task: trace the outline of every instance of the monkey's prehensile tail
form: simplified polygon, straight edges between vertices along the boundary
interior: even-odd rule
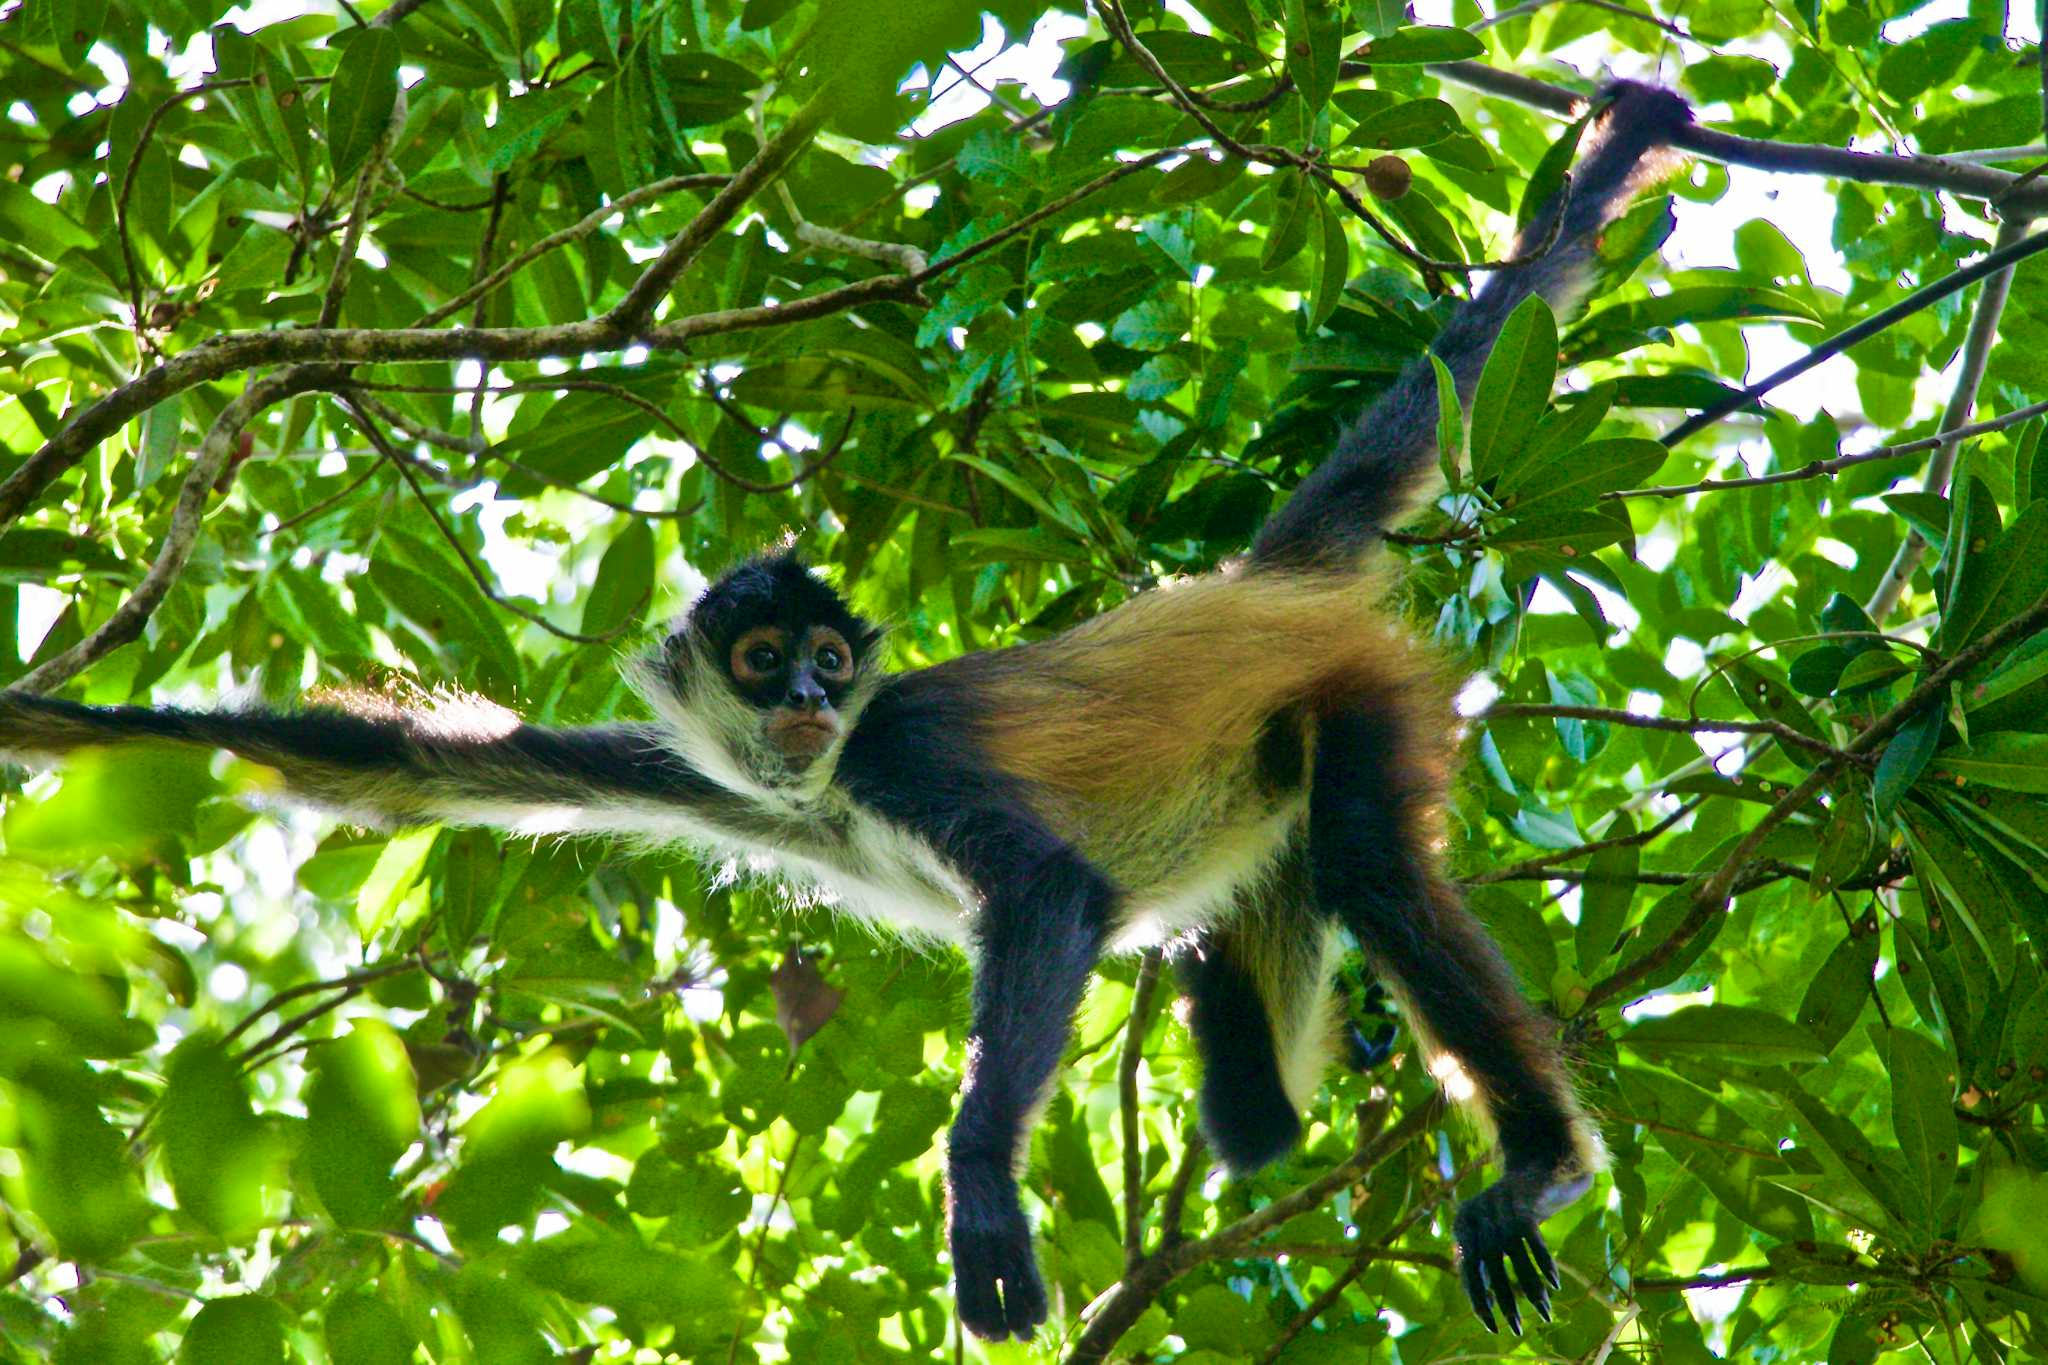
[[[1497,271],[1455,314],[1430,347],[1455,378],[1460,405],[1469,403],[1493,343],[1509,315],[1525,298],[1538,293],[1560,312],[1573,307],[1592,283],[1599,233],[1627,207],[1647,158],[1692,119],[1686,101],[1671,92],[1631,82],[1617,82],[1602,94],[1607,103],[1589,134],[1591,149],[1574,173],[1556,233],[1550,228],[1558,209],[1554,201],[1525,229],[1512,250],[1516,259],[1552,242],[1529,263]],[[1284,566],[1356,560],[1405,509],[1435,455],[1438,408],[1435,368],[1422,358],[1410,364],[1384,393],[1347,429],[1331,456],[1301,483],[1285,507],[1269,521],[1253,543],[1254,564]]]

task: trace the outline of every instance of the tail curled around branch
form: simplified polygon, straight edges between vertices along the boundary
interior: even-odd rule
[[[1617,82],[1603,91],[1604,106],[1588,136],[1588,149],[1566,190],[1541,211],[1515,242],[1512,258],[1535,257],[1496,272],[1453,316],[1430,347],[1453,375],[1461,405],[1469,403],[1495,339],[1513,309],[1534,293],[1562,312],[1575,306],[1593,282],[1599,235],[1626,207],[1657,152],[1693,117],[1687,103],[1674,93],[1631,82]],[[1344,432],[1331,456],[1301,483],[1285,507],[1266,524],[1252,546],[1253,564],[1283,566],[1352,561],[1403,513],[1435,456],[1438,407],[1435,370],[1425,357],[1409,364],[1383,394]]]

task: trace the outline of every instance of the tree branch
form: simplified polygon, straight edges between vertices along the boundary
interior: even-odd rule
[[[1119,1282],[1097,1298],[1086,1313],[1086,1325],[1067,1356],[1069,1364],[1104,1360],[1119,1339],[1174,1279],[1200,1263],[1241,1253],[1255,1238],[1307,1209],[1317,1207],[1341,1190],[1349,1187],[1432,1124],[1442,1109],[1440,1099],[1407,1111],[1397,1122],[1359,1145],[1352,1155],[1331,1170],[1204,1239],[1166,1244],[1130,1268]]]
[[[1527,860],[1464,880],[1465,885],[1482,885],[1500,881],[1526,879],[1532,874],[1552,871],[1556,863],[1586,857],[1609,849],[1645,845],[1665,833],[1704,802],[1705,796],[1695,796],[1653,825],[1633,833],[1589,842],[1539,858]]]
[[[1824,757],[1811,773],[1770,808],[1695,892],[1691,909],[1663,942],[1590,988],[1582,1009],[1589,1011],[1614,998],[1673,959],[1729,901],[1736,878],[1771,832],[1820,792],[1838,765],[1837,760]],[[1851,739],[1844,752],[1851,757],[1875,752],[1924,707],[1935,702],[1953,680],[2000,649],[2048,627],[2048,593],[2027,608],[1935,668],[1900,702]]]
[[[1905,298],[1811,348],[1802,357],[1735,394],[1707,406],[1660,438],[1668,448],[1729,415],[1752,405],[1760,396],[1894,325],[1902,319],[1988,276],[1996,275],[2048,247],[2048,232],[2043,232],[1995,249],[1980,259],[1914,291]]]
[[[613,329],[628,333],[645,326],[672,286],[708,244],[724,230],[756,193],[781,174],[821,128],[829,113],[828,88],[817,93],[796,112],[780,132],[762,144],[751,160],[682,228],[605,317]]]
[[[449,318],[468,306],[487,297],[515,275],[541,257],[561,247],[590,235],[612,218],[676,191],[728,185],[733,177],[720,174],[696,174],[671,177],[628,191],[571,225],[544,236],[446,302],[422,315],[413,326],[427,327]]]
[[[1959,446],[1958,433],[1973,410],[2012,283],[2011,267],[1988,277],[1977,301],[1963,347],[1960,370],[1937,429],[1944,439],[1935,449],[1922,481],[1923,490],[1939,494],[1947,489]],[[1864,609],[1873,622],[1881,623],[1894,609],[1924,557],[1928,542],[1917,527],[1910,527]],[[2029,223],[2025,217],[2009,217],[2001,226],[1996,245],[2007,249],[2024,239]]]
[[[300,366],[253,380],[221,410],[204,438],[192,469],[180,489],[163,545],[139,584],[104,623],[84,640],[22,675],[9,689],[38,694],[62,683],[119,646],[139,637],[145,624],[184,569],[199,535],[207,505],[247,425],[272,404],[334,382],[334,370],[319,366]]]
[[[1849,755],[1831,745],[1796,730],[1782,722],[1766,720],[1717,720],[1649,715],[1618,709],[1559,704],[1503,703],[1492,706],[1477,719],[1549,718],[1586,720],[1677,733],[1743,733],[1769,735],[1787,744],[1846,761]]]
[[[1830,476],[1857,465],[1914,454],[2014,426],[2048,412],[2048,400],[2023,407],[1995,418],[1949,430],[1934,436],[1813,461],[1797,469],[1758,476],[1704,481],[1696,483],[1609,491],[1599,495],[1599,501],[1652,497],[1674,498],[1695,493],[1711,493],[1766,486]]]

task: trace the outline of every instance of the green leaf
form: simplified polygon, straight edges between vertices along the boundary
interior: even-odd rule
[[[1590,120],[1589,113],[1568,125],[1551,144],[1531,172],[1517,207],[1517,228],[1526,232],[1545,207],[1551,203],[1562,189]]]
[[[399,90],[400,39],[394,27],[370,27],[357,32],[342,53],[328,87],[326,109],[326,136],[329,157],[336,185],[347,182],[375,148],[389,125]]]
[[[1947,610],[1955,605],[1957,586],[1972,573],[1972,560],[1983,554],[2000,536],[2001,522],[1999,507],[1993,494],[1982,480],[1972,475],[1966,475],[1952,500],[1942,556],[1933,573],[1937,594],[1944,608],[1944,619],[1937,631],[1937,643],[1945,642],[1951,629],[1947,619]]]
[[[1758,719],[1779,721],[1801,734],[1823,742],[1827,739],[1818,722],[1786,684],[1762,661],[1750,656],[1724,665],[1723,674],[1742,702]],[[1781,752],[1801,767],[1812,768],[1818,760],[1814,750],[1774,740]]]
[[[355,906],[355,924],[365,945],[379,935],[397,916],[417,884],[439,833],[438,826],[429,826],[392,837],[360,889]]]
[[[642,407],[601,391],[571,390],[547,405],[535,423],[508,436],[497,448],[521,463],[563,482],[578,483],[623,462],[627,451],[656,426],[657,417]],[[535,480],[515,469],[504,481],[507,489],[519,494],[534,492]]]
[[[1465,430],[1464,413],[1457,394],[1455,378],[1441,359],[1430,351],[1428,358],[1435,372],[1438,407],[1437,431],[1439,462],[1446,484],[1455,488],[1459,483],[1460,466],[1465,454]]]
[[[1349,246],[1341,217],[1321,195],[1314,197],[1319,211],[1321,229],[1319,247],[1316,256],[1315,287],[1309,303],[1308,325],[1311,332],[1328,321],[1338,306],[1349,272]]]
[[[333,1298],[325,1312],[324,1339],[332,1365],[411,1365],[418,1340],[396,1310],[370,1290],[361,1290]]]
[[[500,104],[498,119],[482,141],[486,149],[485,166],[491,172],[502,172],[533,159],[541,146],[585,104],[585,96],[573,88],[552,87],[531,91]]]
[[[1689,1006],[1667,1015],[1645,1019],[1631,1026],[1618,1040],[1632,1050],[1654,1058],[1704,1054],[1728,1056],[1750,1064],[1768,1066],[1824,1061],[1827,1052],[1808,1029],[1776,1015],[1750,1007],[1713,1004]]]
[[[604,552],[584,612],[580,630],[586,634],[603,634],[617,629],[649,603],[654,591],[655,548],[652,530],[645,518],[631,517]]]
[[[1878,959],[1879,937],[1874,922],[1868,932],[1857,925],[1839,942],[1810,981],[1796,1014],[1799,1024],[1809,1030],[1830,1055],[1848,1035],[1870,999],[1872,976]]]
[[[218,1298],[204,1304],[185,1331],[177,1360],[194,1365],[284,1365],[287,1359],[284,1313],[275,1301],[252,1293]]]
[[[1118,315],[1111,324],[1109,331],[1111,340],[1134,349],[1150,351],[1162,350],[1175,344],[1186,334],[1189,322],[1185,306],[1176,295],[1162,293],[1143,300]]]
[[[1850,693],[1885,685],[1909,673],[1910,665],[1883,645],[1876,650],[1858,655],[1848,661],[1836,682],[1836,691]]]
[[[1797,1085],[1784,1092],[1784,1098],[1798,1117],[1803,1132],[1813,1140],[1808,1150],[1819,1158],[1829,1177],[1819,1188],[1808,1190],[1808,1197],[1827,1207],[1834,1207],[1876,1229],[1892,1231],[1911,1221],[1907,1212],[1909,1198],[1898,1184],[1902,1172],[1880,1161],[1877,1154],[1854,1124]]]
[[[399,1186],[391,1168],[419,1135],[421,1119],[413,1066],[397,1033],[379,1020],[357,1018],[347,1034],[318,1053],[312,1085],[307,1093],[305,1168],[329,1216],[345,1228],[376,1229],[389,1226],[398,1209]]]
[[[1821,836],[1809,883],[1809,895],[1818,898],[1852,877],[1863,865],[1874,842],[1874,836],[1862,802],[1855,798],[1853,787],[1845,784],[1837,793],[1831,817]],[[1880,818],[1889,815],[1889,807],[1880,807]]]
[[[1473,479],[1482,482],[1495,478],[1513,463],[1534,428],[1529,416],[1545,410],[1556,377],[1557,337],[1555,318],[1540,296],[1533,295],[1521,302],[1503,325],[1478,382],[1469,426]]]
[[[1881,501],[1922,535],[1939,553],[1945,546],[1950,518],[1949,500],[1939,494],[1923,491],[1884,495]]]
[[[1937,637],[1941,649],[1953,652],[2026,610],[2048,593],[2048,501],[2029,505],[2012,524],[1985,544],[1972,532],[1970,551],[1960,562]]]
[[[1377,65],[1432,64],[1467,60],[1483,56],[1485,44],[1476,36],[1462,29],[1436,26],[1407,26],[1370,41],[1356,52],[1356,59]]]
[[[1973,736],[1971,743],[1934,754],[1930,766],[1936,771],[1969,781],[2016,792],[2048,794],[2048,734],[2028,732],[2003,732]]]
[[[1272,207],[1271,228],[1263,247],[1260,260],[1261,269],[1268,272],[1276,270],[1297,255],[1308,240],[1309,226],[1319,215],[1320,194],[1305,174],[1291,171],[1276,178],[1269,197]]]
[[[1872,780],[1873,805],[1880,820],[1889,819],[1906,792],[1925,769],[1940,742],[1944,709],[1937,698],[1915,713],[1886,744]]]
[[[230,1238],[248,1236],[264,1221],[266,1195],[275,1193],[279,1173],[279,1152],[252,1110],[239,1068],[214,1035],[196,1034],[183,1041],[171,1057],[164,1095],[156,1126],[179,1207],[205,1227]]]
[[[1504,509],[1521,517],[1533,511],[1549,512],[1593,505],[1602,492],[1637,486],[1650,478],[1669,455],[1661,443],[1645,438],[1617,438],[1593,441],[1540,459],[1520,459],[1502,471],[1497,491]]]
[[[1788,682],[1792,689],[1806,696],[1825,697],[1833,694],[1852,655],[1845,644],[1825,643],[1804,652],[1795,659],[1788,670]]]
[[[1976,709],[2019,691],[2048,676],[2048,629],[2019,644],[1978,682],[1966,688],[1964,698],[1965,709]],[[5,541],[0,539],[0,549],[4,549]]]
[[[751,92],[764,84],[762,77],[737,62],[704,52],[664,53],[657,58],[664,114],[682,128],[700,128],[724,122],[745,113]]]
[[[1892,1083],[1892,1124],[1914,1184],[1914,1190],[1924,1215],[1921,1222],[1931,1232],[1938,1230],[1937,1214],[1955,1184],[1958,1134],[1954,1108],[1954,1063],[1945,1051],[1926,1036],[1906,1027],[1894,1027],[1887,1032],[1888,1068]]]
[[[1311,0],[1283,0],[1282,15],[1285,32],[1286,65],[1310,117],[1320,113],[1328,102],[1337,80],[1342,52],[1343,10]]]
[[[1587,867],[1587,877],[1581,885],[1580,916],[1574,934],[1580,971],[1590,977],[1596,965],[1614,951],[1637,888],[1634,879],[1640,870],[1641,846],[1633,844],[1595,852]],[[1603,837],[1613,838],[1635,833],[1635,821],[1625,812],[1619,813]]]
[[[1436,98],[1401,102],[1361,120],[1341,145],[1346,149],[1363,148],[1382,151],[1430,146],[1461,132],[1463,126],[1455,110],[1445,102]]]
[[[38,198],[25,185],[0,177],[0,228],[9,242],[53,262],[71,249],[90,249],[100,240],[61,209]]]

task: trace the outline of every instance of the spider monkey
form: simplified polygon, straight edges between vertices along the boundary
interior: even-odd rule
[[[373,825],[444,821],[535,833],[620,832],[653,842],[761,854],[849,910],[966,947],[976,962],[965,1086],[947,1148],[949,1231],[960,1319],[984,1338],[1029,1337],[1049,1312],[1018,1190],[1019,1169],[1096,958],[1149,943],[1175,942],[1204,1074],[1198,1109],[1208,1140],[1231,1171],[1250,1171],[1286,1153],[1337,1037],[1330,982],[1341,926],[1351,931],[1417,1031],[1448,1089],[1473,1099],[1498,1140],[1504,1173],[1455,1215],[1465,1290],[1489,1331],[1495,1305],[1518,1332],[1517,1290],[1546,1319],[1558,1275],[1537,1225],[1588,1188],[1605,1155],[1569,1079],[1548,1021],[1523,999],[1500,952],[1462,903],[1436,856],[1450,729],[1432,669],[1388,615],[1370,553],[1434,462],[1438,382],[1426,358],[1401,373],[1227,570],[1139,596],[1054,638],[885,675],[878,631],[789,551],[764,554],[727,572],[632,674],[653,720],[560,730],[527,725],[508,713],[322,706],[293,713],[93,707],[17,694],[0,696],[0,751],[46,758],[88,745],[150,739],[219,747],[277,769],[288,797]],[[1501,323],[1531,293],[1569,307],[1591,282],[1599,233],[1628,204],[1650,158],[1691,115],[1676,95],[1626,82],[1609,89],[1574,183],[1524,232],[1517,257],[1456,311],[1432,345],[1467,402]]]

